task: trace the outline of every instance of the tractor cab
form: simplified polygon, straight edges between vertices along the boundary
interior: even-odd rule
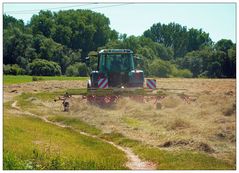
[[[91,72],[90,81],[88,82],[88,86],[90,87],[97,88],[98,84],[97,83],[100,78],[107,78],[109,87],[143,87],[144,79],[144,74],[142,70],[137,70],[135,69],[134,60],[134,56],[132,51],[128,49],[104,49],[98,52],[98,66],[97,71],[93,71]]]
[[[109,75],[113,72],[114,73],[126,73],[132,70],[134,70],[134,65],[133,52],[129,50],[120,50],[115,49],[111,50],[103,50],[99,52],[98,63],[98,70],[108,75]]]

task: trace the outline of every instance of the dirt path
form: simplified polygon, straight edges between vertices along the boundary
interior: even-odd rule
[[[155,170],[156,168],[156,164],[147,161],[143,161],[135,154],[133,152],[130,148],[120,146],[110,141],[105,140],[98,137],[98,136],[83,132],[75,129],[70,126],[69,126],[56,122],[49,121],[46,117],[40,116],[26,111],[22,111],[20,107],[17,106],[17,101],[16,101],[12,103],[11,107],[15,109],[21,113],[27,115],[38,118],[42,120],[47,123],[51,124],[64,128],[69,128],[76,132],[86,136],[94,138],[102,141],[112,145],[125,153],[128,159],[127,163],[126,164],[127,167],[132,170]]]

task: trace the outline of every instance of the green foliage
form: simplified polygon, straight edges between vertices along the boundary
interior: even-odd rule
[[[26,163],[19,158],[16,157],[13,153],[9,152],[8,152],[4,154],[3,159],[4,160],[3,165],[3,170],[20,170],[27,169],[27,163]]]
[[[172,72],[172,76],[175,77],[190,78],[194,75],[191,73],[192,72],[187,69],[178,69],[174,66],[173,65]]]
[[[231,40],[223,39],[219,40],[215,45],[215,47],[217,50],[225,52],[232,47],[233,47],[233,44]]]
[[[151,76],[164,77],[183,77],[188,78],[192,77],[192,73],[189,70],[185,69],[177,69],[177,67],[173,64],[168,61],[164,61],[160,59],[155,59],[149,66],[149,73]]]
[[[149,68],[150,74],[151,75],[159,77],[170,77],[172,71],[172,67],[170,63],[166,61],[163,61],[159,59],[155,60],[150,64],[150,70]]]
[[[192,28],[188,30],[188,45],[187,50],[188,52],[196,50],[198,50],[203,46],[207,46],[205,45],[211,46],[212,44],[212,42],[210,38],[208,33],[203,32],[202,29],[196,29]]]
[[[115,30],[111,30],[109,26],[110,23],[108,18],[101,14],[88,10],[68,10],[66,11],[60,11],[57,13],[53,13],[49,11],[40,11],[38,15],[34,15],[31,20],[30,26],[34,35],[41,34],[48,38],[52,38],[54,41],[74,50],[81,49],[83,50],[83,56],[86,56],[89,51],[98,49],[96,47],[102,46],[108,42],[106,41],[118,39],[118,34]]]
[[[11,28],[16,27],[22,29],[24,29],[24,24],[23,20],[18,20],[11,16],[4,14],[3,17],[3,29]]]
[[[85,63],[76,63],[72,65],[71,64],[68,68],[67,66],[66,73],[66,75],[69,76],[88,76],[89,74],[89,70]]]
[[[88,55],[89,59],[89,66],[91,70],[97,70],[98,62],[97,52],[95,51],[91,51],[91,53],[90,51]]]
[[[221,50],[225,48],[219,48],[219,50],[216,50],[211,48],[205,47],[199,50],[190,52],[186,54],[183,58],[178,59],[177,64],[182,68],[186,68],[190,70],[193,74],[193,77],[209,77],[213,78],[224,77],[236,77],[236,58],[235,47],[236,46],[232,45],[229,47],[223,51]],[[221,44],[221,41],[218,42]]]
[[[25,74],[25,70],[21,68],[16,64],[12,64],[14,65],[3,65],[3,74],[8,75],[21,75]]]
[[[54,62],[41,59],[37,59],[35,60],[31,63],[29,65],[31,71],[31,75],[40,76],[52,76],[61,75],[61,71],[60,66],[56,63]]]
[[[16,27],[12,27],[14,28],[9,28],[4,30],[3,33],[3,63],[6,64],[15,64],[20,62],[17,62],[18,57],[25,57],[28,55],[27,52],[32,43],[32,35],[30,34],[25,33],[20,29]],[[28,60],[27,58],[26,60]]]
[[[209,34],[206,33],[201,30],[194,29],[192,28],[188,30],[187,29],[186,27],[175,23],[169,23],[168,25],[159,23],[153,25],[150,29],[144,32],[144,36],[150,38],[154,41],[159,43],[163,43],[166,47],[169,47],[173,49],[175,57],[179,57],[184,56],[187,52],[195,50],[197,50],[202,46],[207,45],[211,45],[212,43],[211,39],[209,38]]]
[[[236,78],[236,45],[231,40],[223,39],[214,44],[207,33],[200,29],[189,28],[175,23],[164,24],[158,23],[152,25],[152,27],[145,31],[142,36],[128,36],[125,34],[120,34],[109,27],[110,23],[109,19],[102,14],[87,10],[67,10],[58,12],[44,11],[40,11],[38,15],[33,15],[29,24],[25,26],[22,20],[18,20],[10,16],[3,15],[3,63],[6,65],[18,64],[20,68],[24,69],[26,74],[32,74],[29,65],[36,59],[44,59],[55,62],[61,67],[61,73],[70,76],[87,76],[90,70],[97,70],[97,57],[91,55],[103,48],[122,49],[131,49],[141,59],[135,67],[144,70],[145,76],[152,75],[163,76],[167,77],[174,76],[178,77],[185,76],[190,77],[192,71],[192,77],[229,78]],[[155,70],[158,63],[154,63],[155,59],[159,59],[167,61],[160,64],[161,71]],[[78,63],[86,63],[88,68],[81,66],[82,71],[79,75]],[[90,62],[85,62],[85,56],[90,56]],[[154,65],[151,70],[150,64]],[[178,69],[184,69],[180,72]]]

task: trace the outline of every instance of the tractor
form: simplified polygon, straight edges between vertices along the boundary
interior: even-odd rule
[[[129,92],[135,91],[137,89],[142,89],[144,86],[144,72],[141,70],[136,70],[135,63],[136,59],[132,51],[128,49],[104,49],[98,52],[98,62],[97,71],[91,71],[90,78],[87,84],[87,89],[88,93],[87,98],[89,102],[94,102],[102,104],[109,104],[113,103],[117,101],[120,95],[125,94]]]
[[[135,62],[136,58],[134,58],[133,51],[132,51],[128,49],[104,49],[98,52],[98,64],[97,71],[92,71],[87,86],[88,89],[105,88],[143,88],[144,84],[144,72],[141,70],[136,70],[135,66]],[[101,79],[105,79],[104,83],[101,84],[99,81]]]

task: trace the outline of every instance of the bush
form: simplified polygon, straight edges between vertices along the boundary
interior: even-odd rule
[[[178,69],[174,66],[172,73],[173,76],[176,77],[191,78],[193,75],[190,70],[186,69]]]
[[[37,59],[35,60],[31,63],[29,65],[31,73],[31,75],[40,76],[54,76],[61,75],[61,69],[60,67],[56,62],[44,60],[45,59]]]
[[[165,61],[160,59],[157,59],[153,61],[149,66],[150,75],[152,76],[163,77],[178,77],[191,78],[193,76],[191,72],[187,69],[177,69],[177,68],[173,63],[172,65],[169,61]]]
[[[150,75],[160,77],[170,77],[172,74],[172,66],[168,61],[164,61],[160,59],[157,59],[153,61],[149,66],[150,69],[149,70]]]
[[[178,70],[177,78],[178,77],[191,78],[193,75],[190,70],[186,69],[182,69]]]
[[[3,73],[6,75],[21,75],[25,74],[25,70],[21,68],[16,64],[12,64],[14,65],[3,65]]]
[[[66,76],[88,76],[89,74],[89,70],[85,63],[75,63],[75,64],[68,66],[66,70]]]

